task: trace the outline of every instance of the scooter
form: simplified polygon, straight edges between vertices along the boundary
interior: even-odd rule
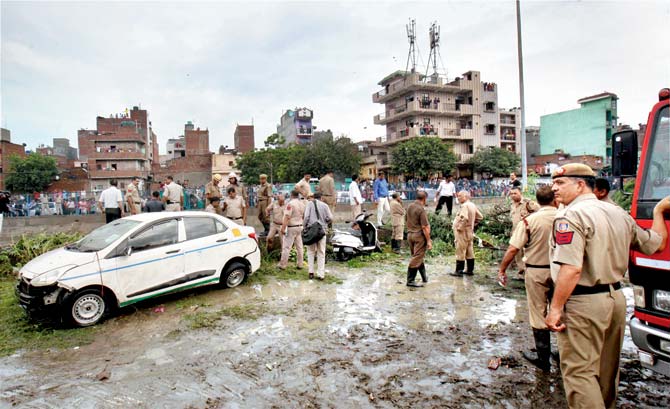
[[[381,250],[378,240],[377,229],[374,224],[366,220],[374,214],[363,212],[357,216],[351,226],[352,231],[345,231],[335,230],[331,240],[333,251],[338,261],[346,261],[357,255],[369,254],[373,252],[380,252]]]

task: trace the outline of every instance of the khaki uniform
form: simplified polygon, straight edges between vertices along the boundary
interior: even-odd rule
[[[311,193],[311,188],[308,182],[303,178],[295,185],[295,190],[297,190],[300,194],[303,199],[307,199]]]
[[[221,196],[221,192],[219,187],[218,184],[213,184],[215,183],[211,181],[205,186],[205,190],[206,202],[208,206],[211,203],[210,198],[218,197],[220,200]]]
[[[601,200],[604,202],[609,203],[616,206],[620,206],[615,202],[608,196],[607,196],[603,199]]]
[[[259,211],[258,216],[259,221],[264,225],[270,222],[266,212],[272,198],[272,185],[266,182],[259,187],[258,194],[258,207]]]
[[[142,211],[141,198],[138,190],[134,183],[130,183],[126,189],[126,202],[132,202],[133,209],[129,208],[129,210],[132,213],[141,213]],[[131,203],[127,203],[130,208]]]
[[[483,216],[471,200],[461,204],[458,212],[453,222],[453,228],[455,237],[456,255],[456,261],[462,261],[469,259],[474,259],[474,250],[473,246],[474,230],[475,224],[480,222]]]
[[[392,222],[392,239],[401,241],[403,240],[403,236],[405,220],[405,216],[406,212],[402,204],[396,200],[392,199],[390,203]]]
[[[174,182],[169,183],[164,186],[164,196],[166,199],[166,211],[181,211],[181,202],[183,199],[183,187]]]
[[[328,205],[333,214],[335,210],[336,200],[336,195],[335,184],[334,180],[331,176],[327,174],[319,180],[318,190],[322,196],[322,201]]]
[[[422,227],[425,226],[429,226],[429,224],[426,211],[423,205],[417,202],[413,202],[408,207],[406,214],[407,229],[408,233],[407,238],[409,244],[411,257],[409,264],[409,268],[419,268],[424,262],[425,255],[427,248],[427,242]]]
[[[206,212],[214,213],[216,214],[223,215],[222,210],[219,203],[215,207],[211,202],[205,209]]]
[[[229,187],[235,187],[236,191],[236,197],[241,197],[246,205],[248,205],[248,197],[247,190],[244,186],[237,184],[229,184],[227,188],[226,186],[226,192]]]
[[[518,224],[521,220],[529,215],[533,212],[538,210],[539,206],[537,203],[526,198],[522,198],[522,200],[518,203],[512,202],[511,205],[510,214],[512,221],[512,233],[514,232]],[[523,260],[523,254],[520,252],[515,255],[515,262],[517,267],[519,271],[525,270],[525,266]]]
[[[239,224],[243,224],[243,210],[246,206],[244,199],[240,196],[236,196],[234,199],[230,197],[226,197],[223,201],[224,205],[224,216],[234,221]]]
[[[622,209],[600,201],[592,194],[586,194],[577,197],[567,206],[557,212],[550,241],[552,278],[556,281],[561,263],[582,268],[577,286],[566,303],[562,318],[567,330],[558,333],[561,370],[568,402],[570,408],[615,408],[619,371],[619,363],[626,319],[626,301],[621,291],[614,288],[623,278],[628,266],[629,250],[632,246],[648,255],[654,253],[661,241],[660,235],[640,228],[628,213]],[[586,287],[601,291],[594,294],[577,294]],[[605,290],[592,288],[602,285]]]
[[[298,199],[291,199],[284,209],[284,217],[288,216],[289,220],[287,228],[287,233],[283,240],[281,258],[279,266],[283,268],[287,266],[290,250],[295,243],[297,258],[296,263],[298,268],[302,268],[304,263],[302,235],[301,234],[303,230],[303,220],[305,209],[305,203]]]
[[[544,330],[548,329],[545,322],[551,292],[553,288],[553,282],[551,278],[550,267],[549,248],[548,243],[552,233],[554,219],[556,215],[557,209],[551,206],[541,207],[541,208],[518,223],[510,240],[509,244],[522,251],[524,255],[523,260],[526,264],[525,284],[529,313],[529,320],[532,328]]]
[[[281,228],[283,220],[284,212],[286,207],[286,203],[280,206],[278,201],[273,201],[269,206],[266,211],[270,214],[269,219],[271,225],[267,237],[268,242],[272,241],[276,235],[279,237],[280,243],[283,243],[283,236],[281,233]]]

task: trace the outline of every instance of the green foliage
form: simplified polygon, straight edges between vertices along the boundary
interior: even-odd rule
[[[0,274],[8,275],[13,274],[13,266],[18,267],[25,264],[32,259],[42,254],[78,240],[83,236],[79,233],[63,233],[47,234],[43,233],[30,236],[25,235],[20,237],[20,239],[12,245],[0,250]]]
[[[431,212],[432,213],[428,213],[428,220],[431,227],[431,238],[434,242],[439,240],[445,243],[453,248],[455,239],[452,224],[452,220],[445,214],[441,215],[437,215]]]
[[[58,174],[57,163],[53,157],[44,156],[36,153],[32,153],[24,158],[14,155],[10,157],[9,167],[5,182],[7,189],[14,192],[26,193],[39,192],[45,190]]]
[[[499,239],[503,238],[505,239],[509,238],[512,226],[512,222],[510,214],[510,201],[505,201],[500,203],[495,204],[483,211],[483,219],[477,229],[476,234],[480,235],[484,233],[495,237]]]
[[[273,149],[269,148],[245,153],[237,161],[236,166],[241,172],[246,184],[255,184],[259,182],[258,175],[262,173],[272,175],[271,180],[275,182],[295,182],[302,178],[304,173],[308,172],[317,177],[323,175],[327,170],[332,169],[336,175],[346,177],[358,172],[361,158],[356,144],[346,137],[342,137],[335,139],[324,138],[316,140],[310,145],[291,145],[287,147],[277,147]]]
[[[517,171],[520,165],[521,159],[516,153],[497,147],[480,147],[470,160],[469,162],[473,167],[475,172],[482,173],[486,172],[491,174],[494,176],[506,176],[511,172]]]
[[[421,137],[419,138],[413,138],[399,144],[392,150],[391,159],[392,168],[394,173],[402,175],[426,178],[433,174],[440,172],[444,174],[449,174],[454,168],[457,161],[457,158],[453,151],[453,147],[437,137]]]
[[[243,305],[236,305],[221,308],[215,311],[200,311],[185,315],[183,318],[189,329],[211,328],[218,327],[222,318],[227,317],[236,320],[255,320],[269,311],[264,305],[254,305],[247,304]]]
[[[280,147],[286,143],[285,138],[280,135],[276,133],[272,133],[274,134],[269,135],[264,142],[264,146],[267,148],[276,148]]]
[[[611,198],[615,202],[626,211],[630,211],[635,185],[635,178],[628,180],[624,182],[623,191],[617,190],[613,193]]]

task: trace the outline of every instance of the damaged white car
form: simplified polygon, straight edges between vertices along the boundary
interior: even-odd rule
[[[236,287],[260,267],[260,252],[254,228],[239,225],[224,217],[204,212],[163,212],[141,214],[120,219],[98,228],[77,242],[44,254],[30,261],[20,270],[17,291],[21,304],[30,316],[56,315],[71,325],[83,327],[96,324],[114,309],[165,294],[210,284],[219,284],[225,287]]]

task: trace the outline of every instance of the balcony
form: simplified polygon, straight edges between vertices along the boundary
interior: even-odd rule
[[[466,162],[471,159],[474,155],[475,154],[463,153],[458,153],[457,156],[460,163],[462,163]]]
[[[372,101],[375,103],[384,103],[396,97],[402,93],[413,90],[439,91],[456,92],[466,89],[473,89],[473,81],[467,81],[462,79],[458,81],[453,81],[446,84],[425,82],[420,79],[421,74],[415,73],[408,75],[401,81],[389,85],[389,87],[381,90],[372,95]]]
[[[91,170],[89,173],[89,177],[92,179],[100,179],[98,178],[111,179],[130,178],[135,177],[146,178],[149,172],[145,170]]]
[[[435,104],[431,102],[430,104],[421,102],[416,100],[394,108],[389,109],[385,112],[374,116],[373,120],[376,125],[383,125],[393,121],[414,115],[429,115],[452,116],[456,117],[461,116],[472,115],[474,111],[473,105],[467,104],[441,103]]]
[[[96,134],[90,135],[88,137],[89,140],[93,140],[97,142],[138,142],[144,144],[146,143],[144,136],[136,133],[104,133],[100,134]]]
[[[502,119],[501,121],[500,119],[500,126],[503,127],[516,127],[516,123],[515,121],[507,120]]]
[[[516,144],[516,138],[513,136],[504,136],[502,137],[501,138],[501,143],[512,143]]]
[[[123,152],[115,151],[113,152],[94,152],[88,155],[88,159],[109,160],[146,160],[146,154],[139,151],[135,151],[131,152],[125,151]]]

